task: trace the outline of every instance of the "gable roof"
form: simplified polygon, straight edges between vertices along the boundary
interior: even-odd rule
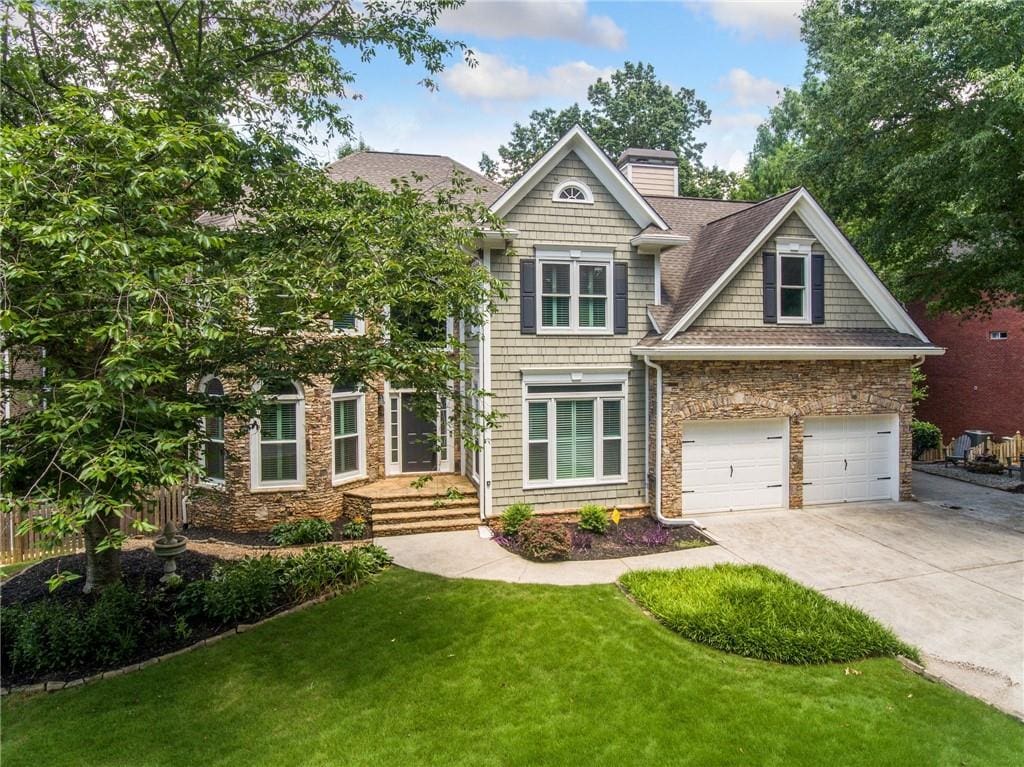
[[[580,125],[575,125],[491,205],[491,211],[502,218],[521,201],[561,160],[573,151],[608,191],[641,228],[653,225],[660,231],[667,231],[669,226],[646,199],[633,186],[605,153],[593,142]]]
[[[406,179],[413,188],[423,191],[447,189],[451,187],[453,177],[457,172],[469,178],[470,186],[459,198],[464,202],[481,202],[490,206],[502,193],[504,188],[484,175],[446,156],[438,155],[369,151],[359,151],[335,161],[327,166],[326,171],[329,178],[336,181],[348,181],[361,180],[381,189],[390,190],[394,179]],[[414,178],[414,174],[424,177],[421,179]]]
[[[791,213],[796,212],[837,264],[847,275],[882,318],[897,332],[913,335],[926,344],[931,343],[842,233],[805,188],[800,187],[710,222],[702,227],[695,246],[695,254],[684,270],[683,281],[676,298],[672,325],[665,334],[665,340],[671,339],[687,328],[712,301]]]

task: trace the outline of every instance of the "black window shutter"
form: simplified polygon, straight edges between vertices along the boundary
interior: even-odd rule
[[[777,323],[777,297],[776,257],[774,253],[764,252],[763,257],[763,319],[765,323]]]
[[[536,259],[522,258],[520,262],[520,325],[522,334],[535,334],[537,317],[536,290]]]
[[[811,254],[811,304],[812,324],[824,324],[825,320],[824,259],[824,254]]]
[[[628,262],[614,262],[614,298],[613,309],[615,334],[628,334]]]

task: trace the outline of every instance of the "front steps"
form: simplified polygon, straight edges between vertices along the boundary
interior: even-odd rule
[[[345,494],[346,516],[362,515],[370,521],[373,536],[377,537],[457,530],[471,530],[480,525],[478,496],[475,488],[464,476],[452,474],[432,474],[427,482],[419,484],[415,475],[393,477],[354,489]]]

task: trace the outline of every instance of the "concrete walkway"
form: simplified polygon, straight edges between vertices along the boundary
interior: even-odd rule
[[[530,563],[470,531],[378,539],[402,566],[450,577],[561,585],[611,583],[630,569],[671,568],[708,565],[720,562],[753,562],[768,565],[815,589],[865,610],[922,650],[929,670],[964,690],[1019,716],[1024,716],[1024,538],[1024,498],[916,473],[915,488],[924,502],[848,504],[802,510],[731,513],[702,516],[701,522],[719,546],[624,559],[552,563]],[[958,486],[951,500],[941,500],[944,489],[931,483],[935,479]],[[920,488],[917,477],[927,477]]]

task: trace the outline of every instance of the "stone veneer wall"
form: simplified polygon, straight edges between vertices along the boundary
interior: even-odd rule
[[[667,517],[683,517],[681,451],[687,420],[784,417],[789,418],[790,508],[803,507],[803,419],[808,416],[898,413],[899,417],[900,441],[900,500],[908,500],[911,495],[911,382],[910,363],[905,360],[871,360],[863,361],[817,360],[813,361],[672,361],[663,363],[663,377],[661,511]]]
[[[366,477],[332,485],[331,383],[326,377],[304,386],[306,457],[305,490],[250,491],[249,431],[240,419],[229,420],[225,426],[225,443],[228,456],[223,489],[193,487],[190,491],[188,515],[191,524],[238,531],[263,531],[280,522],[315,517],[333,521],[343,515],[344,492],[384,477],[383,416],[380,403],[381,384],[368,387],[365,393],[366,437]]]

